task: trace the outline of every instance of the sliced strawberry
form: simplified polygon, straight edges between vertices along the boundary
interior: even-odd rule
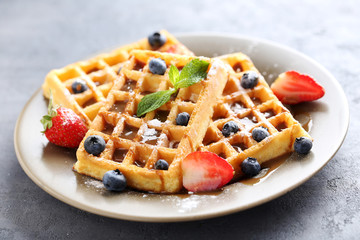
[[[280,74],[276,80],[272,83],[271,88],[274,93],[282,103],[287,104],[296,104],[302,102],[311,101],[316,100],[324,96],[325,92],[324,88],[320,85],[312,78],[310,76],[301,74],[295,71],[287,71],[287,72]]]
[[[182,162],[183,184],[186,189],[193,192],[208,191],[214,190],[223,186],[229,182],[233,177],[234,171],[232,166],[224,159],[211,152],[193,152],[188,155]]]

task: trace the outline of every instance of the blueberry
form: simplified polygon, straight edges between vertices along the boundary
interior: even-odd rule
[[[148,41],[150,45],[154,48],[158,48],[164,45],[167,40],[165,35],[162,34],[158,32],[156,32],[152,34],[148,37]]]
[[[149,69],[153,74],[164,75],[164,74],[166,71],[167,67],[165,61],[159,58],[155,58],[157,59],[152,59],[149,64]]]
[[[169,166],[168,162],[162,159],[160,159],[155,163],[154,168],[157,170],[168,170]]]
[[[241,163],[241,169],[244,174],[249,177],[251,177],[255,176],[260,172],[261,168],[261,167],[256,158],[248,157]]]
[[[262,126],[256,128],[254,128],[252,132],[252,136],[255,141],[260,142],[264,139],[268,137],[270,135],[267,128],[266,128]]]
[[[85,150],[90,154],[97,156],[105,149],[105,145],[106,145],[105,141],[101,136],[95,135],[89,135],[91,136],[87,137],[84,143]]]
[[[102,180],[103,180],[103,183],[106,188],[107,189],[111,191],[123,191],[125,188],[127,184],[127,182],[125,177],[117,168],[116,170],[112,170],[105,173]]]
[[[239,131],[239,127],[237,123],[233,121],[228,121],[230,122],[225,123],[222,129],[222,133],[225,137],[229,137],[229,136],[238,132]]]
[[[253,71],[249,71],[244,73],[241,79],[241,86],[245,89],[251,89],[255,87],[258,83],[258,79],[259,77],[257,73]]]
[[[306,137],[299,137],[301,138],[296,138],[294,144],[294,149],[297,153],[304,154],[308,154],[310,151],[312,147],[312,143],[311,139],[310,139]]]
[[[176,124],[179,125],[183,126],[187,126],[189,121],[190,117],[189,113],[185,112],[181,112],[183,113],[179,113],[176,118]]]
[[[80,79],[76,79],[72,84],[72,89],[73,93],[78,94],[76,93],[81,93],[89,89],[88,88],[88,87],[85,81]]]

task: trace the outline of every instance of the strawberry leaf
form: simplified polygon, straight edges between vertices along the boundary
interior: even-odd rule
[[[43,116],[43,117],[40,121],[42,124],[44,128],[45,129],[41,132],[44,133],[45,133],[46,130],[51,128],[53,124],[52,123],[52,118],[56,116],[57,114],[56,108],[57,110],[57,108],[53,106],[53,98],[51,90],[50,91],[49,103],[48,108],[48,114]]]

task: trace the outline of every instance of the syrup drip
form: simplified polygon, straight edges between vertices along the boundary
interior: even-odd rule
[[[120,101],[115,102],[109,110],[110,111],[119,113],[124,112],[126,105],[128,101],[127,100],[125,101]]]
[[[232,146],[236,151],[240,153],[241,152],[247,149],[247,146],[243,143],[235,143],[233,144],[232,145]]]
[[[140,93],[142,94],[140,95],[145,95],[143,96],[153,93],[150,91],[144,91]]]
[[[255,97],[252,97],[251,99],[255,105],[256,106],[261,104],[262,102],[259,98]]]
[[[262,164],[262,169],[260,173],[256,176],[252,178],[242,179],[239,182],[247,185],[254,185],[259,183],[264,180],[268,177],[286,161],[291,155],[291,153],[287,153],[283,155],[266,162]]]
[[[308,105],[299,104],[297,105],[289,106],[288,108],[294,117],[302,126],[307,132],[310,132],[313,124],[313,121],[311,116],[309,112],[306,111],[310,108],[309,107]]]
[[[122,86],[121,91],[124,91],[133,92],[134,88],[135,90],[136,85],[136,81],[129,79],[128,79],[124,82],[126,83]]]
[[[101,132],[108,135],[111,135],[114,129],[114,126],[108,123],[105,123],[103,130]]]
[[[154,118],[160,121],[160,122],[164,122],[166,121],[169,114],[169,111],[164,111],[158,110],[160,111],[156,111]]]
[[[85,102],[82,107],[85,108],[98,102],[96,100],[93,96],[92,98]]]
[[[115,150],[113,156],[113,161],[115,161],[121,163],[124,159],[128,151],[127,149],[119,148]]]
[[[276,127],[276,129],[280,132],[285,129],[287,128],[287,126],[285,122],[283,122],[279,123]]]
[[[90,74],[98,71],[102,69],[99,69],[99,68],[95,66],[96,67],[93,67],[86,72],[86,74],[90,75],[88,74]]]
[[[169,142],[169,148],[173,148],[174,149],[178,148],[180,142],[175,140],[173,140]]]
[[[233,70],[237,73],[242,72],[242,68],[241,63],[237,63],[233,66]]]
[[[140,71],[140,73],[143,69],[145,65],[145,63],[138,61],[136,61],[135,66],[134,64],[133,70]]]
[[[145,166],[146,162],[146,160],[142,159],[138,159],[136,160],[135,160],[134,164],[139,167],[143,168]]]
[[[132,140],[134,139],[137,133],[138,129],[138,128],[125,124],[124,129],[120,135],[121,138]]]

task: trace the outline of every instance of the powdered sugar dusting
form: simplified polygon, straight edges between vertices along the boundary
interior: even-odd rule
[[[86,186],[91,187],[98,189],[105,189],[105,188],[102,182],[98,180],[90,178],[89,178],[85,180],[84,183]]]

